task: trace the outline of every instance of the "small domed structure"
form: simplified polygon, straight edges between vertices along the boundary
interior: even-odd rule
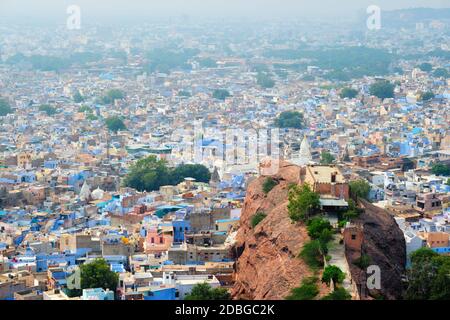
[[[305,135],[301,143],[299,153],[290,161],[294,164],[302,166],[312,163],[312,156],[310,148],[310,145],[307,136]]]
[[[91,193],[91,196],[94,201],[96,200],[100,200],[103,199],[105,192],[101,189],[99,187]]]
[[[84,181],[82,188],[81,188],[79,196],[80,200],[85,201],[89,201],[91,197],[91,194],[90,187],[86,181]]]

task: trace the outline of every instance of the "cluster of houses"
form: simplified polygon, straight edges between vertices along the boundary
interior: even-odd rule
[[[0,38],[0,97],[10,104],[13,112],[0,117],[0,299],[184,299],[195,284],[206,282],[215,287],[228,287],[232,284],[233,256],[231,252],[248,183],[260,173],[259,163],[265,156],[276,157],[302,166],[301,179],[321,195],[321,207],[325,210],[345,209],[348,205],[350,180],[365,179],[370,185],[370,200],[393,215],[404,232],[408,253],[426,245],[441,254],[449,254],[449,213],[450,191],[448,177],[434,175],[430,170],[435,163],[450,164],[450,139],[449,80],[418,68],[419,60],[402,60],[399,64],[402,70],[383,79],[369,76],[349,81],[345,85],[357,91],[355,98],[341,98],[339,85],[323,76],[329,72],[315,65],[314,60],[270,58],[262,54],[268,49],[284,50],[299,45],[296,36],[285,45],[269,44],[274,33],[268,28],[249,36],[253,45],[238,42],[225,50],[223,44],[229,41],[220,29],[203,27],[202,36],[188,35],[153,25],[162,35],[131,25],[129,30],[115,30],[106,39],[95,30],[67,37],[63,31],[57,31],[57,37],[24,29],[28,37],[10,27],[5,29],[10,36]],[[212,172],[211,182],[202,183],[188,177],[176,186],[163,186],[155,192],[140,192],[123,186],[123,178],[135,161],[150,155],[166,161],[170,167],[188,163],[202,163]],[[116,293],[96,288],[85,289],[74,298],[68,292],[80,289],[79,266],[100,257],[106,260],[112,270],[120,275]],[[169,72],[150,72],[146,56],[148,47],[171,46],[181,40],[185,50],[199,48],[200,54],[192,56]],[[98,50],[97,58],[56,71],[13,62],[19,54],[53,56],[87,53]],[[275,120],[283,111],[300,111],[305,122],[295,128],[280,128],[277,136],[266,137]],[[393,98],[380,99],[370,94],[370,85],[381,80],[388,80],[395,85]],[[389,42],[379,41],[392,49],[411,39],[403,32],[389,35]],[[268,89],[259,85],[257,67],[273,74],[274,86]],[[114,115],[122,118],[126,129],[111,133],[104,120]],[[313,49],[331,43],[328,37],[312,36],[307,39]],[[110,89],[121,89],[123,97],[107,102],[101,99]],[[448,60],[436,57],[431,60],[433,70],[450,67]],[[323,151],[333,156],[332,163],[321,164]],[[447,38],[426,37],[428,46]],[[435,94],[424,102],[420,96],[429,91]],[[217,97],[217,90],[226,90],[230,95]],[[42,105],[54,107],[49,113]],[[345,41],[336,33],[339,43]],[[209,66],[199,62],[209,60]],[[119,50],[111,55],[112,47]]]
[[[232,176],[229,180],[213,181],[209,183],[198,183],[191,177],[176,186],[163,186],[160,191],[139,193],[132,189],[122,188],[111,192],[91,187],[86,179],[78,192],[68,191],[55,195],[52,187],[48,197],[66,196],[65,206],[42,208],[28,204],[23,206],[2,208],[0,220],[0,299],[72,299],[66,293],[71,290],[80,290],[80,266],[97,258],[105,259],[111,270],[119,274],[120,281],[116,292],[106,292],[99,287],[80,291],[81,295],[74,299],[182,299],[198,283],[207,282],[213,287],[232,285],[233,257],[230,249],[234,241],[244,197],[247,176],[236,177]],[[239,180],[240,184],[232,183]]]

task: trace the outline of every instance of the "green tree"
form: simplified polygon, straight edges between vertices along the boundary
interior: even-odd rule
[[[267,195],[277,184],[277,183],[273,178],[269,177],[267,177],[264,182],[262,188],[263,188],[263,192]]]
[[[109,104],[113,104],[116,100],[120,100],[125,98],[125,94],[122,90],[118,89],[111,89],[106,92],[106,93],[98,102],[105,105]]]
[[[322,276],[322,282],[327,283],[325,284],[330,285],[332,279],[335,284],[335,285],[339,284],[343,282],[345,278],[345,274],[339,267],[332,265],[328,265],[324,270]]]
[[[420,263],[432,260],[432,259],[437,257],[440,255],[438,254],[432,250],[426,247],[423,247],[411,253],[411,262],[414,263]]]
[[[433,76],[437,78],[443,78],[445,79],[450,78],[450,74],[447,69],[443,68],[438,68],[433,72]]]
[[[78,111],[82,113],[86,113],[89,114],[93,112],[91,108],[85,105],[84,105],[80,107]]]
[[[64,291],[66,295],[70,298],[74,298],[79,297],[82,295],[82,290],[80,289],[67,289],[67,287]]]
[[[371,265],[371,258],[367,254],[363,254],[353,262],[354,264],[360,268],[360,269],[365,270]]]
[[[80,269],[81,285],[81,289],[98,288],[108,289],[115,292],[118,284],[119,278],[118,274],[110,270],[109,264],[103,259],[97,259],[92,262],[81,265]]]
[[[78,90],[77,90],[75,94],[73,95],[73,99],[75,103],[80,103],[84,101],[85,101],[85,99]]]
[[[369,90],[370,94],[370,95],[375,96],[381,99],[392,98],[394,97],[394,85],[388,81],[377,81],[371,85]]]
[[[448,178],[446,184],[446,185],[450,186],[450,178]]]
[[[425,72],[429,72],[432,71],[433,67],[430,63],[423,63],[418,66],[420,69],[421,70]]]
[[[109,130],[115,133],[119,132],[117,131],[122,131],[127,129],[123,121],[120,117],[116,116],[111,116],[105,120],[106,125],[108,129]]]
[[[204,59],[199,59],[199,65],[204,68],[215,68],[217,67],[217,63],[214,59],[210,58],[202,58]]]
[[[159,160],[154,156],[150,156],[139,160],[132,165],[130,167],[129,171],[124,180],[124,185],[130,187],[134,188],[140,191],[154,191],[165,185],[175,185],[183,181],[184,179],[189,177],[194,178],[199,182],[209,182],[211,175],[210,171],[203,165],[195,164],[180,165],[179,167],[168,169],[166,160]]]
[[[183,97],[188,97],[188,98],[192,96],[192,94],[188,91],[184,90],[180,90],[178,93],[178,96]]]
[[[263,72],[259,72],[257,76],[257,84],[263,88],[267,89],[272,88],[275,86],[275,82],[267,73]]]
[[[428,248],[422,248],[411,254],[411,267],[408,271],[407,275],[408,283],[405,296],[407,300],[450,300],[450,256],[441,256]]]
[[[251,224],[252,228],[255,228],[261,221],[265,219],[267,215],[263,212],[260,211],[253,215],[251,219]]]
[[[194,286],[189,294],[185,296],[185,300],[231,300],[231,296],[228,291],[224,288],[213,288],[207,283],[199,283]]]
[[[319,241],[322,247],[323,248],[327,248],[328,244],[333,238],[333,230],[329,229],[325,229],[323,230],[322,230],[318,238]],[[327,249],[323,250],[326,251],[327,251]]]
[[[303,114],[299,112],[295,111],[285,111],[280,114],[276,119],[274,123],[276,127],[283,128],[291,128],[302,129],[304,124],[304,121]]]
[[[431,172],[436,175],[439,176],[450,176],[450,165],[447,165],[439,162],[432,165],[432,167]]]
[[[56,108],[47,104],[43,104],[45,105],[40,105],[38,108],[39,111],[44,112],[49,116],[56,114],[57,112]]]
[[[86,119],[90,121],[93,121],[98,120],[98,117],[92,113],[88,113],[90,114],[87,114]]]
[[[432,286],[430,298],[432,300],[450,300],[450,256],[439,256],[434,259],[436,264],[438,266],[438,270]]]
[[[317,284],[317,280],[319,280],[315,277],[309,277],[304,279],[303,280],[301,286],[296,288],[292,289],[290,295],[286,297],[286,300],[312,300],[319,294],[319,290]]]
[[[130,166],[129,171],[124,180],[124,185],[135,189],[139,191],[154,191],[158,190],[162,186],[170,184],[169,171],[167,167],[167,162],[164,160],[158,160],[156,156],[153,155],[146,158],[139,160]]]
[[[320,217],[314,217],[314,218],[308,221],[307,226],[308,235],[314,240],[319,239],[323,233],[323,231],[327,230],[331,231],[333,228],[329,221]]]
[[[149,52],[147,56],[149,62],[145,70],[149,73],[157,72],[169,74],[173,69],[189,70],[193,67],[189,62],[189,60],[196,56],[199,52],[198,49],[189,49],[175,50],[172,48],[157,48]]]
[[[358,95],[358,91],[352,88],[346,87],[347,88],[343,88],[340,93],[340,96],[342,99],[347,98],[353,99],[354,98]]]
[[[322,298],[322,300],[351,300],[351,295],[343,288],[341,287],[337,287],[333,292]]]
[[[219,100],[223,100],[221,101],[227,100],[225,99],[231,96],[231,95],[228,90],[222,89],[215,89],[213,93],[213,98]]]
[[[361,214],[362,210],[356,206],[356,203],[351,199],[349,199],[348,202],[348,207],[347,211],[343,213],[343,215],[344,219],[348,221],[352,220],[356,218]]]
[[[435,95],[433,92],[429,91],[422,93],[420,97],[420,100],[423,101],[429,101],[433,99],[434,99]]]
[[[175,185],[179,184],[181,182],[186,178],[190,177],[191,178],[195,178],[197,182],[201,182],[208,183],[211,178],[211,174],[207,167],[203,165],[199,164],[183,164],[178,166],[173,170],[171,170],[170,175],[170,184]]]
[[[323,260],[324,255],[327,253],[327,248],[323,247],[319,240],[313,240],[304,244],[300,253],[299,256],[312,270],[316,270],[323,266],[324,261]]]
[[[320,208],[320,197],[317,193],[312,191],[309,184],[304,184],[300,186],[296,185],[292,186],[289,192],[289,197],[288,210],[289,216],[293,221],[306,220],[310,217],[309,216]]]
[[[325,151],[322,151],[321,156],[321,164],[327,165],[332,164],[335,160],[334,156],[329,152]]]
[[[301,77],[302,80],[307,82],[311,82],[315,80],[315,76],[308,74],[305,75]]]
[[[367,199],[369,198],[370,189],[370,185],[367,181],[360,179],[362,180],[350,181],[349,185],[351,194],[360,198]]]
[[[0,116],[5,116],[9,114],[13,113],[13,111],[9,103],[6,99],[0,98]]]

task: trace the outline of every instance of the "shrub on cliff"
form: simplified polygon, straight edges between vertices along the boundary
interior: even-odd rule
[[[304,184],[300,186],[294,185],[289,192],[289,201],[288,208],[289,216],[293,221],[308,220],[309,216],[319,209],[320,205],[320,197],[317,193],[312,191],[310,186],[308,184]]]
[[[252,216],[251,220],[251,224],[252,228],[255,228],[267,215],[263,212],[258,212],[253,216]]]
[[[355,181],[351,181],[349,184],[351,194],[358,197],[359,198],[367,199],[369,198],[370,186],[368,182],[364,180],[357,180]]]
[[[345,289],[341,287],[337,288],[333,291],[333,292],[322,298],[322,300],[349,300],[351,299],[351,295]]]
[[[277,184],[277,182],[272,178],[271,177],[267,177],[264,182],[262,188],[263,186],[263,192],[267,195]]]
[[[353,263],[361,269],[364,270],[371,264],[371,259],[369,255],[363,254],[357,259],[353,262]]]
[[[323,265],[323,255],[326,254],[326,248],[323,248],[319,240],[312,240],[314,241],[307,242],[303,247],[300,253],[299,257],[313,270],[320,269]]]
[[[355,202],[351,199],[349,199],[348,202],[348,207],[347,211],[343,213],[343,217],[345,219],[343,220],[350,221],[358,217],[359,217],[363,210],[357,207]]]
[[[324,231],[327,230],[332,230],[332,227],[329,221],[320,217],[316,217],[308,221],[307,226],[308,235],[313,239],[319,239]]]
[[[308,277],[303,280],[301,286],[296,288],[292,288],[290,295],[286,297],[286,300],[312,300],[319,294],[319,290],[317,284],[317,280],[319,280],[315,277]]]
[[[324,270],[322,276],[322,282],[327,283],[325,284],[330,285],[332,279],[335,284],[339,284],[343,282],[345,278],[345,274],[339,267],[332,265],[328,265]]]

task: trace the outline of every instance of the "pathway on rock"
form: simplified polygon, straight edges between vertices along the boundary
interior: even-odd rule
[[[330,242],[328,255],[332,258],[328,261],[328,265],[334,265],[340,268],[346,275],[346,276],[342,285],[348,292],[354,296],[353,287],[350,280],[351,278],[350,270],[349,270],[345,255],[345,249],[344,244],[339,243],[340,236],[335,234],[333,241]]]

